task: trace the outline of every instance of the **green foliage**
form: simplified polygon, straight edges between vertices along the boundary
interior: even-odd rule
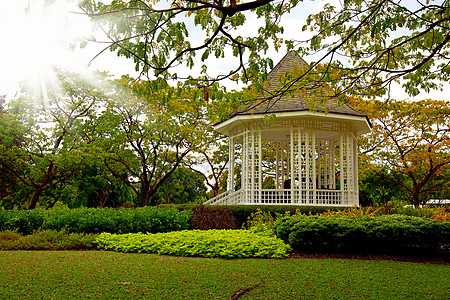
[[[207,67],[212,58],[222,59],[226,56],[248,59],[244,72],[242,63],[226,71],[224,75],[218,75],[218,79],[230,78],[238,80],[242,70],[243,82],[251,78],[264,80],[267,76],[266,69],[273,66],[272,60],[263,58],[261,54],[266,53],[271,43],[277,50],[283,41],[276,35],[283,32],[283,28],[271,22],[277,20],[286,11],[295,6],[296,0],[284,3],[274,4],[268,1],[241,8],[242,3],[237,4],[206,2],[200,4],[194,1],[183,1],[174,6],[164,2],[157,2],[155,7],[142,2],[126,1],[115,1],[109,4],[105,4],[100,1],[82,1],[81,8],[108,31],[108,36],[115,42],[110,45],[110,50],[133,61],[137,70],[156,74],[166,78],[177,77],[192,77],[191,73],[184,74],[172,73],[172,67],[179,64],[183,64],[189,68],[194,68],[194,56],[200,57],[201,73],[195,79],[200,78],[205,80],[212,79],[208,76]],[[240,31],[246,25],[246,16],[240,12],[252,9],[253,15],[263,23],[256,36],[240,36]],[[192,30],[198,30],[203,42],[193,39]],[[187,26],[186,19],[194,26]],[[181,19],[176,17],[183,14]],[[150,39],[154,43],[147,43]]]
[[[303,30],[311,30],[316,33],[302,50],[306,53],[326,51],[330,58],[337,53],[343,53],[349,58],[344,61],[331,63],[326,65],[326,74],[341,73],[335,80],[339,82],[350,92],[372,96],[387,91],[390,82],[401,78],[406,92],[410,95],[414,96],[419,94],[421,90],[429,91],[443,87],[439,82],[447,82],[449,75],[448,57],[441,57],[440,53],[449,53],[450,38],[446,26],[449,17],[448,2],[444,1],[426,1],[426,4],[419,1],[402,1],[398,2],[384,1],[370,1],[350,0],[342,2],[340,7],[336,7],[331,4],[326,4],[320,12],[309,16]]]
[[[242,227],[247,221],[249,217],[251,217],[252,213],[254,214],[259,210],[263,212],[270,212],[273,218],[278,215],[284,216],[287,212],[290,215],[300,214],[311,215],[316,215],[328,211],[341,210],[344,208],[322,207],[296,206],[292,205],[282,205],[284,206],[276,205],[235,205],[231,206],[225,206],[233,212],[233,216],[236,218],[239,227]]]
[[[15,196],[19,188],[20,184],[14,173],[17,170],[23,170],[25,166],[24,160],[22,154],[18,155],[20,151],[19,148],[23,142],[21,137],[26,132],[26,128],[15,116],[0,112],[0,153],[3,153],[0,157],[0,206],[7,208],[11,208],[22,205]],[[14,169],[10,167],[14,165]]]
[[[137,201],[137,206],[155,206],[160,202],[195,201],[202,197],[204,189],[197,175],[190,174],[184,169],[178,170],[188,154],[195,149],[201,149],[208,146],[212,130],[210,116],[211,105],[203,99],[202,89],[185,84],[174,87],[162,79],[151,81],[136,80],[125,75],[123,78],[114,82],[115,89],[111,91],[111,96],[104,104],[107,109],[91,120],[92,124],[86,130],[93,141],[90,145],[90,151],[92,158],[99,161],[111,179],[119,180],[131,189]]]
[[[199,205],[193,209],[193,213],[190,222],[190,226],[194,229],[206,230],[213,229],[236,229],[238,228],[236,220],[233,215],[232,211],[226,207],[215,207],[211,206]]]
[[[237,228],[244,228],[249,218],[259,210],[264,213],[269,212],[271,213],[272,217],[280,216],[301,214],[306,215],[316,215],[327,212],[340,211],[346,208],[338,207],[315,207],[305,206],[283,205],[284,206],[276,205],[230,205],[226,206],[214,205],[206,205],[207,208],[214,209],[218,209],[222,207],[230,210],[236,222]],[[192,204],[179,204],[175,205],[162,205],[159,207],[171,207],[180,210],[194,210],[200,205]]]
[[[174,203],[174,204],[191,202],[200,203],[206,199],[206,187],[204,183],[204,179],[202,175],[187,168],[182,167],[178,167],[159,187],[154,197],[157,204],[165,203],[167,204]]]
[[[16,99],[9,101],[8,106],[9,118],[0,118],[0,129],[18,122],[21,126],[12,126],[10,130],[0,130],[0,152],[4,154],[0,160],[0,165],[14,175],[11,184],[18,183],[17,190],[5,199],[0,199],[0,205],[9,208],[27,208],[32,209],[40,206],[49,207],[58,200],[56,195],[58,190],[63,188],[64,182],[73,176],[85,158],[86,137],[80,128],[87,123],[98,107],[98,103],[103,96],[99,82],[86,81],[78,75],[57,73],[60,84],[59,88],[49,87],[45,96],[31,93],[25,87]]]
[[[259,209],[258,208],[256,212],[252,212],[247,221],[244,227],[248,229],[256,227],[256,228],[265,227],[269,229],[272,229],[274,225],[276,220],[270,211],[261,211],[263,210]]]
[[[387,205],[389,201],[396,200],[396,199],[403,200],[407,198],[407,197],[400,186],[394,182],[388,179],[384,176],[380,176],[375,172],[368,166],[361,167],[361,162],[358,167],[359,173],[359,193],[360,205],[364,206],[377,205]],[[388,174],[387,170],[383,170],[382,173],[386,175]],[[404,180],[408,180],[405,177]]]
[[[165,232],[175,230],[182,230],[188,228],[188,221],[190,217],[190,211],[185,211],[179,212],[178,210],[169,208],[144,207],[135,209],[122,208],[118,210],[110,209],[98,209],[100,208],[63,210],[50,215],[48,220],[44,225],[45,229],[65,230],[69,232],[90,233],[98,233],[105,232],[118,233],[141,232]]]
[[[211,206],[205,206],[212,209],[218,209],[222,207],[227,209],[231,211],[233,217],[235,218],[237,227],[242,229],[246,224],[249,218],[259,210],[264,213],[269,212],[274,218],[278,215],[283,216],[287,214],[290,215],[300,214],[309,215],[316,215],[327,212],[340,211],[346,208],[338,207],[315,207],[305,206],[283,205],[284,206],[276,205],[232,205],[226,206],[215,205]],[[200,205],[190,204],[179,204],[175,205],[168,205],[168,207],[176,208],[179,210],[194,210]],[[166,207],[166,205],[162,205],[159,207]]]
[[[8,230],[0,232],[0,250],[79,250],[94,249],[95,247],[94,242],[98,235],[90,234],[87,235],[83,234],[75,234],[51,230],[38,231],[31,235],[23,236],[17,232]]]
[[[204,100],[204,89],[186,83],[174,87],[163,80],[146,81],[136,80],[126,76],[119,80],[112,81],[104,78],[89,83],[75,76],[61,75],[62,92],[50,90],[48,102],[26,93],[8,103],[8,114],[2,112],[0,119],[0,205],[6,209],[37,208],[51,208],[58,200],[71,208],[84,206],[89,207],[154,206],[159,202],[179,202],[194,201],[201,202],[206,190],[199,174],[180,167],[187,156],[192,150],[205,151],[214,138],[211,125],[219,109],[215,104],[221,101],[222,89],[216,84],[209,86],[209,98]],[[42,127],[42,122],[53,125]]]
[[[35,209],[33,210],[0,210],[0,231],[9,230],[17,231],[21,234],[26,235],[30,234],[34,231],[42,228],[43,224],[47,220],[48,214],[45,210]]]
[[[200,256],[207,257],[236,258],[261,257],[266,258],[270,257],[275,258],[286,257],[290,247],[275,237],[269,232],[250,230],[191,230],[165,233],[149,234],[133,234],[117,235],[106,233],[101,234],[96,241],[99,249],[119,251],[122,252],[137,252],[154,253],[181,256]]]
[[[149,207],[133,209],[122,208],[117,210],[106,208],[89,208],[67,209],[58,209],[46,211],[37,209],[33,210],[19,211],[0,211],[0,230],[16,230],[23,234],[31,234],[34,230],[45,229],[49,229],[59,231],[63,230],[70,233],[95,233],[108,232],[112,233],[149,232],[153,233],[187,229],[189,227],[188,222],[191,215],[191,211],[178,211],[177,209],[168,207],[163,208]]]
[[[433,195],[443,195],[450,190],[448,167],[450,163],[450,102],[433,100],[407,101],[365,101],[359,100],[354,103],[356,108],[367,114],[373,124],[371,133],[361,138],[359,143],[367,153],[359,159],[364,161],[361,178],[363,182],[367,181],[372,186],[374,199],[380,198],[380,202],[385,203],[389,200],[407,200],[417,208],[428,200]],[[370,187],[363,185],[364,195]]]
[[[65,204],[70,208],[87,207],[120,207],[129,204],[133,204],[133,193],[129,187],[107,169],[99,157],[90,157],[87,160],[80,164],[79,169],[72,178],[66,181],[63,188],[53,192],[55,195],[59,196],[59,201]],[[94,156],[94,150],[90,150],[88,155]]]
[[[434,253],[444,250],[449,251],[450,243],[450,223],[423,218],[400,215],[387,215],[378,217],[322,216],[297,216],[281,219],[276,223],[274,231],[278,237],[287,242],[295,249],[305,251],[328,251],[351,252],[374,252],[389,253],[422,252]]]
[[[283,20],[291,14],[301,16],[310,9],[305,1],[292,0],[279,2],[269,1],[252,1],[248,2],[230,1],[221,2],[209,1],[180,1],[174,5],[161,1],[155,1],[150,5],[141,1],[101,1],[92,0],[81,2],[80,7],[105,29],[110,42],[109,49],[119,55],[133,60],[136,71],[146,74],[153,70],[155,76],[166,78],[193,78],[205,84],[223,79],[257,83],[253,89],[257,94],[262,94],[267,76],[267,70],[273,68],[273,62],[266,54],[269,49],[279,50],[284,45],[289,50],[295,49],[304,55],[314,55],[316,62],[312,64],[309,74],[293,74],[278,93],[287,93],[303,88],[313,81],[320,85],[325,85],[334,95],[353,94],[372,97],[387,93],[391,82],[402,81],[405,91],[412,96],[418,95],[421,90],[428,92],[433,89],[441,89],[450,77],[448,58],[450,39],[448,32],[449,9],[447,1],[410,1],[350,0],[327,3],[306,18],[306,22],[288,23],[312,34],[306,33],[303,40],[297,37],[290,39],[280,38],[284,31]],[[225,61],[225,71],[218,74],[211,74],[208,65],[213,59]],[[193,69],[195,56],[201,65],[197,75],[178,69],[181,73],[173,71],[178,64]],[[254,30],[247,26],[251,22],[257,26]],[[201,43],[196,37],[203,36]],[[319,90],[311,89],[313,94]]]

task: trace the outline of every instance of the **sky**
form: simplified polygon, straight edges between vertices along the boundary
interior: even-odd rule
[[[88,74],[96,70],[107,71],[111,74],[117,76],[125,74],[136,75],[132,61],[118,57],[113,53],[106,51],[92,60],[103,48],[105,44],[95,43],[89,43],[83,50],[79,46],[80,42],[95,35],[98,40],[102,40],[101,33],[92,31],[92,25],[87,17],[81,14],[76,4],[76,0],[57,0],[50,6],[43,5],[47,0],[0,0],[0,35],[1,39],[0,50],[0,95],[5,94],[11,99],[19,88],[20,81],[30,80],[42,88],[42,82],[52,83],[52,66],[62,67],[83,74]],[[306,1],[301,3],[300,8],[284,18],[285,37],[295,37],[298,41],[308,38],[300,29],[308,15],[318,11],[327,1],[319,1],[312,2]],[[208,62],[208,66],[211,70],[210,74],[225,74],[229,61],[213,59]],[[434,92],[430,95],[422,94],[415,98],[449,99],[448,93],[442,92]],[[257,23],[255,19],[249,16],[244,30],[249,32],[257,30]],[[276,64],[284,56],[285,52],[270,50],[268,54]],[[396,88],[391,95],[392,98],[401,99],[409,98],[400,88]],[[185,69],[184,72],[193,72]]]
[[[132,73],[133,67],[131,63],[125,59],[120,59],[108,51],[91,61],[105,46],[97,43],[90,43],[83,49],[78,46],[82,41],[93,36],[92,25],[88,18],[80,13],[75,1],[65,0],[56,0],[51,6],[45,6],[46,0],[18,0],[12,1],[0,0],[0,35],[1,39],[0,54],[0,94],[7,94],[8,98],[13,97],[19,86],[20,82],[27,80],[37,83],[44,81],[52,82],[53,78],[51,77],[53,65],[83,74],[88,74],[96,70],[106,70],[115,75]]]

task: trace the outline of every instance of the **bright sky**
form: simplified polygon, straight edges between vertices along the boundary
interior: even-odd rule
[[[21,81],[28,80],[38,83],[45,81],[52,82],[52,66],[58,66],[82,73],[87,73],[97,70],[108,70],[114,74],[123,74],[130,73],[129,68],[133,71],[131,63],[124,59],[119,59],[112,53],[108,52],[96,59],[91,64],[91,59],[102,49],[103,45],[90,43],[84,50],[79,48],[79,42],[92,35],[92,27],[87,17],[74,12],[79,12],[76,1],[64,0],[56,0],[53,5],[45,6],[46,0],[18,0],[12,1],[0,0],[0,35],[2,42],[0,48],[0,94],[7,94],[8,98],[13,97],[18,88]]]
[[[100,44],[90,43],[87,48],[81,49],[76,45],[71,51],[69,47],[92,35],[92,27],[87,17],[76,13],[79,11],[75,0],[56,0],[52,5],[45,7],[44,3],[48,0],[0,0],[0,35],[2,42],[0,48],[0,94],[7,94],[8,98],[13,97],[19,86],[19,82],[26,79],[33,80],[38,85],[43,82],[51,82],[52,65],[62,67],[86,74],[95,70],[105,70],[116,76],[127,74],[135,75],[133,62],[124,58],[119,58],[108,50],[102,54],[91,63],[92,58],[105,46]],[[307,39],[300,29],[307,15],[315,12],[328,1],[319,1],[312,2],[302,2],[299,9],[284,19],[285,37],[294,37],[298,40]],[[222,74],[228,73],[220,69],[228,66],[228,61],[212,60],[207,65],[212,68],[211,73]],[[434,92],[432,95],[421,94],[419,98],[449,99],[448,93]],[[284,51],[277,52],[271,51],[270,55],[275,63],[283,57]],[[399,88],[391,97],[400,99],[408,97]],[[255,29],[256,22],[249,17],[245,30]]]

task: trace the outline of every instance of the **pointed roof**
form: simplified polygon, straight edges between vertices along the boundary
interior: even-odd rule
[[[231,113],[230,118],[239,115],[270,114],[275,113],[285,112],[306,111],[310,110],[307,105],[306,101],[299,92],[298,94],[293,94],[277,96],[271,99],[263,99],[260,104],[251,106],[251,108],[246,110],[241,108]],[[293,51],[289,51],[271,71],[268,75],[268,81],[269,85],[267,89],[268,93],[280,88],[280,77],[291,72],[296,68],[305,69],[309,68],[309,65],[298,55]],[[339,104],[336,98],[329,100],[323,105],[315,104],[315,111],[325,111],[329,113],[345,114],[355,116],[361,116],[366,117],[366,115],[354,109],[347,104]],[[325,90],[321,89],[314,97],[321,95],[325,96]]]

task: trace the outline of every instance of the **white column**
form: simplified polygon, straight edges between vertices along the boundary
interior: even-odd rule
[[[276,189],[280,189],[280,160],[279,156],[280,154],[279,143],[277,142],[274,143],[275,146],[276,164],[275,179]]]
[[[234,137],[229,137],[229,164],[228,183],[228,190],[232,190],[233,192],[235,185],[234,173],[235,169],[235,154],[234,141]]]
[[[241,179],[241,187],[243,190],[243,203],[247,203],[248,201],[249,180],[248,175],[249,177],[249,148],[249,136],[247,128],[246,128],[244,134],[243,132],[242,153],[242,158]]]
[[[290,192],[289,203],[292,203],[293,201],[294,196],[295,176],[294,159],[295,161],[294,140],[294,131],[292,127],[291,126],[290,135],[290,172],[288,177],[290,181]]]
[[[331,141],[330,139],[330,153],[331,159],[330,176],[332,183],[331,188],[335,189],[336,187],[336,171],[335,169],[336,165],[336,161],[335,156],[336,156],[335,152],[336,148],[335,141],[333,138]]]
[[[255,149],[255,152],[257,152],[257,170],[256,170],[258,174],[257,193],[257,199],[254,199],[258,202],[256,203],[261,203],[262,195],[262,144],[262,133],[261,129],[258,129],[255,133],[256,135],[257,149]]]
[[[357,140],[355,136],[353,136],[353,146],[354,160],[353,158],[354,164],[354,188],[356,197],[355,201],[355,205],[359,206],[359,190],[358,171],[358,149]]]
[[[312,171],[312,178],[313,198],[313,203],[316,204],[317,204],[316,195],[317,197],[317,188],[316,184],[317,180],[316,168],[316,149],[315,132],[312,132],[311,135],[311,139],[310,144],[312,148],[312,167],[311,165]]]

